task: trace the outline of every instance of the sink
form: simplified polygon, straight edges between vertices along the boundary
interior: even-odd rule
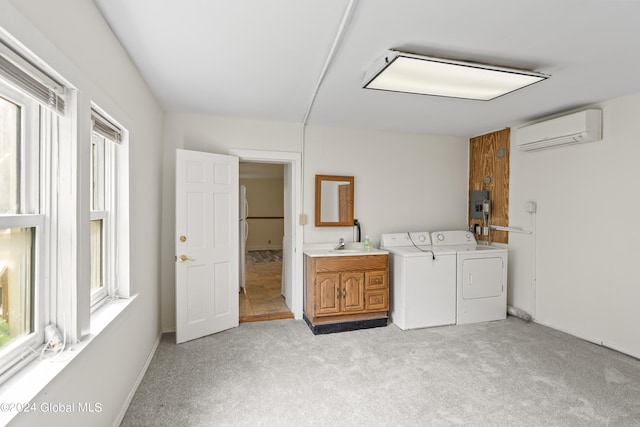
[[[366,249],[360,244],[356,244],[350,247],[348,245],[343,249],[335,249],[334,244],[317,244],[317,245],[305,248],[304,253],[311,257],[328,257],[351,256],[356,256],[379,255],[386,254],[389,252],[375,248]]]
[[[364,249],[364,244],[360,242],[349,242],[345,244],[345,249],[350,250],[363,251]]]

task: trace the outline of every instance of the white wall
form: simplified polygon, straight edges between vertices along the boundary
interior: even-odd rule
[[[594,107],[603,109],[603,140],[576,146],[531,153],[518,151],[512,144],[509,218],[512,226],[532,227],[534,218],[524,210],[525,203],[531,199],[537,202],[534,260],[534,236],[510,234],[510,303],[533,314],[539,322],[640,358],[640,341],[637,330],[640,319],[640,271],[637,267],[640,256],[640,246],[636,241],[640,236],[637,220],[640,209],[639,185],[640,179],[638,132],[637,124],[640,113],[640,95],[633,95],[609,101]],[[537,286],[533,282],[534,262],[536,266]]]
[[[403,134],[363,130],[322,127],[309,127],[307,133],[304,156],[304,193],[304,209],[308,216],[308,222],[304,230],[304,243],[337,242],[341,236],[348,242],[354,239],[353,229],[348,227],[315,227],[315,175],[354,175],[354,216],[361,224],[362,238],[368,234],[373,245],[378,247],[381,234],[392,232],[419,231],[431,231],[451,229],[466,229],[467,214],[468,162],[468,139],[428,135]]]
[[[27,413],[16,416],[12,425],[65,425],[112,425],[118,418],[159,335],[159,272],[162,130],[163,112],[137,71],[102,18],[92,1],[78,0],[61,0],[53,2],[34,0],[0,1],[0,25],[70,81],[79,91],[80,105],[87,105],[93,100],[115,117],[130,131],[130,171],[131,289],[140,295],[121,317],[116,320],[99,336],[51,383],[33,401],[38,405],[43,402],[102,402],[103,411],[98,415],[78,413],[66,414]]]
[[[261,179],[241,178],[239,183],[246,186],[247,199],[249,206],[249,217],[248,221],[249,231],[246,247],[247,250],[283,249],[284,223],[284,178],[265,178]]]
[[[369,233],[374,245],[378,244],[381,233],[399,231],[429,230],[465,227],[467,199],[468,140],[460,138],[390,133],[339,128],[307,127],[303,151],[301,125],[250,121],[200,115],[167,114],[165,128],[165,183],[163,205],[162,282],[162,326],[164,330],[175,330],[174,232],[175,222],[175,188],[174,177],[175,149],[180,148],[225,154],[230,148],[298,152],[304,152],[303,189],[303,208],[308,217],[308,224],[304,226],[304,242],[333,242],[342,237],[351,242],[354,231],[349,227],[315,228],[314,223],[315,174],[355,175],[355,212],[363,227],[363,233]]]

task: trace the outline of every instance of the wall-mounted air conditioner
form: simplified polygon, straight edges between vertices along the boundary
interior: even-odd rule
[[[595,109],[590,109],[521,127],[515,130],[515,144],[520,150],[529,151],[546,149],[575,144],[600,140],[602,137],[602,114],[601,110]]]

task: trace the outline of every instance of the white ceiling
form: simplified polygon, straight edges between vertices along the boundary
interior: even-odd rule
[[[353,3],[352,12],[308,117],[307,124],[338,126],[469,137],[628,94],[640,92],[640,0],[557,0],[553,1],[477,0],[321,0],[94,0],[166,111],[189,112],[250,119],[302,123],[348,6]],[[365,90],[360,87],[365,73],[372,63],[390,48],[421,54],[534,70],[552,76],[545,81],[487,102]]]

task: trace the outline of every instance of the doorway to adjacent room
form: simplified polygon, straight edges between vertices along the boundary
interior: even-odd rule
[[[283,282],[283,246],[285,210],[284,205],[284,164],[266,163],[240,162],[239,175],[241,194],[241,211],[245,211],[246,218],[241,218],[241,227],[244,231],[241,235],[241,247],[244,251],[244,257],[240,257],[244,270],[244,286],[239,293],[239,322],[246,322],[293,318],[293,314],[286,303]]]

